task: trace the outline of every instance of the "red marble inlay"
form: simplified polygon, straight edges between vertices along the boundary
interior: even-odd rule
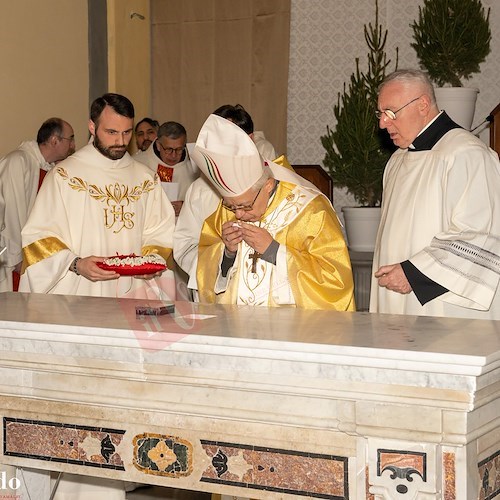
[[[28,421],[20,421],[4,419],[4,430],[5,440],[4,447],[6,455],[28,455],[32,458],[49,459],[60,461],[74,461],[84,463],[101,464],[108,467],[123,468],[123,462],[120,456],[116,451],[123,438],[123,433],[79,426],[64,425],[46,422]]]
[[[443,463],[444,485],[444,491],[443,500],[455,500],[456,498],[455,466],[455,453],[445,452],[443,455]]]
[[[237,483],[250,488],[255,487],[268,489],[272,491],[281,491],[293,494],[308,494],[305,496],[324,498],[348,498],[347,463],[347,458],[274,449],[233,445],[225,443],[215,444],[211,442],[201,444],[213,463],[202,473],[202,479],[223,483]]]
[[[392,467],[398,469],[413,469],[419,474],[424,481],[426,480],[426,454],[419,452],[392,450],[378,450],[378,475],[380,476],[385,469]]]
[[[370,484],[369,479],[369,468],[368,464],[365,468],[365,478],[366,496],[366,500],[375,500],[375,498],[373,494],[369,493]]]

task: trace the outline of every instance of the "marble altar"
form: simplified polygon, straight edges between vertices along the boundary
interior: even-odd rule
[[[488,500],[500,495],[500,322],[334,312],[205,305],[177,301],[174,316],[135,317],[136,300],[13,293],[1,293],[0,298],[0,410],[4,435],[0,463],[36,469],[59,471],[217,493],[223,498],[282,499],[405,499]]]

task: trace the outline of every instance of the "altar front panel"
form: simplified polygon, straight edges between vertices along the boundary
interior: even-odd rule
[[[499,437],[500,336],[495,322],[329,312],[199,305],[179,302],[174,316],[153,318],[135,317],[135,301],[28,294],[1,294],[0,299],[0,402],[4,441],[2,463],[224,494],[256,499],[291,498],[367,499],[402,498],[490,499],[500,494]]]

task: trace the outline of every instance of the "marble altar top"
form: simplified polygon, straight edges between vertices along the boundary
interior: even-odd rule
[[[301,353],[301,360],[308,353],[346,355],[436,362],[457,363],[475,366],[500,363],[500,322],[477,320],[306,310],[291,308],[268,308],[237,306],[206,305],[177,301],[175,314],[156,317],[135,317],[135,306],[147,302],[142,300],[17,293],[0,293],[0,334],[4,337],[15,331],[16,338],[28,336],[39,338],[42,332],[44,340],[62,340],[87,344],[141,347],[156,350],[176,344],[223,345],[229,347],[248,347]]]

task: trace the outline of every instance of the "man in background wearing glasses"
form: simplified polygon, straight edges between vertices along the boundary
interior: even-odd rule
[[[71,125],[60,118],[50,118],[43,123],[38,131],[36,140],[25,141],[16,149],[0,159],[0,184],[1,196],[4,200],[3,216],[0,222],[0,233],[1,247],[7,247],[0,259],[0,291],[17,291],[22,257],[21,231],[33,206],[38,191],[45,175],[55,164],[75,152],[74,132]]]
[[[498,291],[500,272],[500,167],[497,154],[476,137],[453,122],[445,112],[439,112],[432,85],[424,72],[413,70],[400,70],[388,76],[382,84],[379,93],[377,115],[380,127],[387,130],[392,140],[399,148],[390,159],[385,170],[381,221],[374,256],[370,306],[371,312],[449,317],[500,319],[500,297]]]
[[[205,220],[200,238],[196,276],[200,302],[207,303],[236,304],[269,307],[292,307],[354,311],[353,282],[349,257],[338,219],[328,199],[296,173],[261,157],[254,142],[237,124],[213,113],[206,121],[199,134],[192,156],[199,167],[221,196],[222,202],[214,213]]]
[[[187,134],[184,126],[176,122],[170,121],[162,124],[159,129],[157,138],[146,151],[139,153],[133,157],[138,161],[146,165],[151,169],[158,174],[166,193],[174,208],[175,215],[178,216],[184,200],[187,189],[191,184],[199,175],[199,171],[195,164],[191,161],[187,144]]]

